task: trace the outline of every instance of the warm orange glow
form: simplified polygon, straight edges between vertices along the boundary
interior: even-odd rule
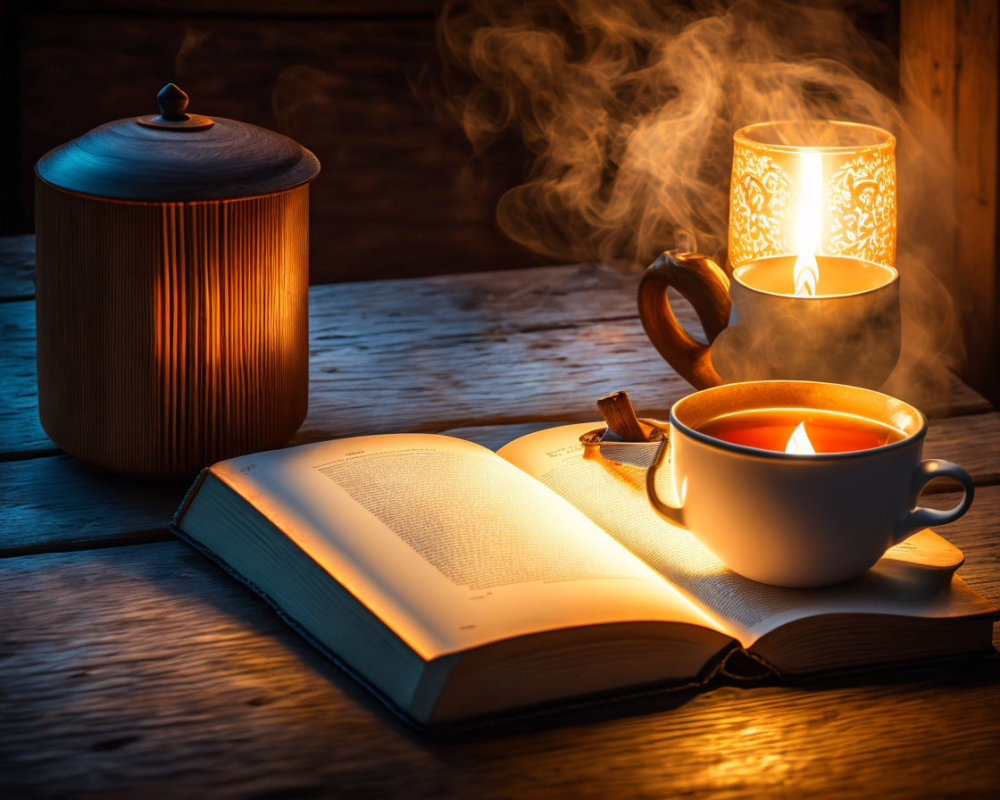
[[[805,424],[803,420],[795,429],[789,439],[785,448],[785,453],[800,455],[815,455],[816,452],[805,430]]]
[[[860,451],[884,446],[902,440],[906,435],[902,430],[886,423],[853,414],[818,408],[789,407],[740,410],[724,414],[697,426],[700,432],[717,439],[742,446],[801,455]]]
[[[735,133],[727,256],[732,268],[775,256],[799,255],[802,269],[795,281],[796,295],[816,295],[819,276],[815,266],[815,256],[847,256],[889,266],[895,263],[896,225],[896,188],[894,138],[887,131],[847,122],[778,122],[750,125]]]
[[[796,221],[796,250],[797,256],[794,266],[794,286],[796,296],[815,296],[820,273],[816,257],[821,247],[821,239],[823,208],[823,190],[822,167],[819,152],[805,150],[801,154],[798,209]]]

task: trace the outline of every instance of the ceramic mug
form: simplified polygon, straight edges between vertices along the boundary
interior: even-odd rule
[[[974,484],[968,473],[958,465],[937,459],[921,460],[927,422],[919,410],[888,395],[857,387],[804,381],[760,381],[725,385],[697,392],[675,403],[670,412],[669,437],[661,443],[654,464],[647,473],[647,493],[654,511],[671,523],[689,530],[735,572],[759,582],[786,587],[813,587],[840,583],[860,574],[876,563],[886,550],[921,529],[953,522],[963,515],[973,500]],[[896,428],[902,438],[889,444],[859,451],[797,455],[730,443],[699,430],[711,421],[735,411],[783,408],[819,409],[855,415]],[[930,480],[944,475],[961,483],[964,496],[956,506],[946,511],[917,507],[918,495]],[[661,498],[656,488],[656,473],[668,463],[674,486],[673,498]]]
[[[795,296],[793,276],[795,257],[788,255],[771,256],[737,267],[730,278],[715,261],[701,254],[672,251],[663,253],[644,273],[638,292],[639,315],[648,338],[678,374],[699,389],[731,382],[770,379],[794,379],[843,383],[874,388],[881,387],[896,365],[900,352],[900,309],[898,273],[894,268],[846,256],[819,255],[820,277],[817,296]],[[672,286],[690,301],[699,317],[709,344],[699,343],[688,334],[674,316],[666,291]]]

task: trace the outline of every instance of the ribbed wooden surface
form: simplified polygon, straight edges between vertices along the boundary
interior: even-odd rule
[[[279,446],[296,430],[306,414],[308,373],[307,293],[308,289],[308,186],[250,199],[212,203],[154,204],[106,201],[65,192],[38,181],[36,199],[38,244],[36,286],[37,305],[39,412],[43,427],[57,445],[72,454],[116,471],[149,476],[185,475],[221,457]]]

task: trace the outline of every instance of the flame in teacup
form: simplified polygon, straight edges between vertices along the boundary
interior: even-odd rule
[[[788,441],[785,450],[786,453],[800,455],[815,455],[816,452],[806,432],[803,421],[795,428]]]
[[[805,150],[801,155],[801,168],[799,184],[799,198],[796,222],[796,248],[797,256],[793,270],[795,296],[812,296],[816,294],[819,277],[819,270],[816,255],[820,248],[823,206],[822,165],[819,152]]]

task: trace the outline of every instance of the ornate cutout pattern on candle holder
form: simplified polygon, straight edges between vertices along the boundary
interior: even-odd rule
[[[768,155],[737,147],[734,153],[733,179],[731,191],[730,230],[737,228],[741,234],[736,237],[730,236],[730,259],[736,265],[777,253],[788,252],[790,248],[783,235],[783,231],[792,182],[786,172]]]
[[[826,253],[833,255],[846,255],[877,263],[893,265],[895,261],[896,237],[896,183],[894,161],[891,152],[876,150],[861,155],[842,166],[832,177],[827,188],[831,218],[831,234],[824,249]]]
[[[815,207],[822,208],[814,254],[848,256],[889,266],[895,263],[896,235],[896,187],[894,138],[885,130],[848,122],[771,122],[748,126],[735,133],[728,241],[729,265],[734,268],[760,259],[797,253],[798,212],[802,206],[801,163],[806,154],[813,153],[818,160],[823,196]]]

